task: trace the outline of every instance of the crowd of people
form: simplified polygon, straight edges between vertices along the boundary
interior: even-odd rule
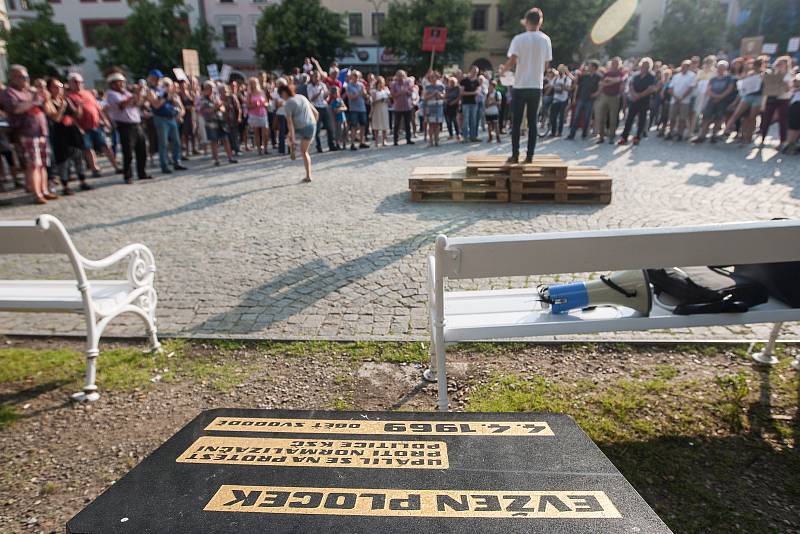
[[[623,60],[617,56],[603,63],[594,60],[572,67],[562,64],[545,70],[536,99],[530,101],[523,90],[512,91],[513,80],[500,68],[497,73],[481,72],[476,65],[464,72],[454,67],[443,72],[431,70],[418,79],[399,69],[390,79],[333,64],[325,71],[314,58],[308,58],[303,66],[281,76],[264,72],[245,80],[218,81],[193,78],[174,81],[156,69],[137,82],[128,79],[120,68],[109,72],[106,91],[87,90],[80,74],[71,72],[65,84],[57,78],[30,80],[24,66],[11,65],[8,86],[0,91],[0,111],[8,122],[0,131],[2,184],[27,188],[39,204],[56,199],[75,192],[74,177],[80,190],[92,189],[85,174],[100,175],[99,158],[105,158],[127,184],[137,179],[151,180],[148,167],[158,165],[164,174],[185,170],[186,160],[209,152],[214,165],[220,165],[220,149],[230,164],[244,151],[263,156],[281,154],[303,158],[306,181],[312,181],[311,144],[323,153],[323,134],[329,151],[370,149],[398,145],[401,135],[409,145],[419,138],[430,147],[436,147],[445,139],[461,143],[500,142],[518,113],[520,129],[535,137],[587,138],[593,132],[597,143],[637,144],[652,132],[666,140],[701,142],[764,143],[771,125],[778,122],[779,150],[796,154],[800,135],[800,76],[796,62],[789,56],[728,59],[724,54],[688,58],[676,67],[646,58]],[[536,24],[527,33],[541,35]]]

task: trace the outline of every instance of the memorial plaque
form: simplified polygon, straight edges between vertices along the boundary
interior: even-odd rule
[[[129,533],[264,533],[305,532],[370,533],[428,531],[432,532],[669,533],[669,529],[569,416],[543,413],[469,413],[343,412],[220,409],[203,412],[66,524],[68,534]]]

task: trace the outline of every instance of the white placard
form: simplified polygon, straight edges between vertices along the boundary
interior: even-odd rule
[[[778,43],[764,43],[762,47],[762,53],[771,55],[777,53],[778,47]]]
[[[500,79],[501,84],[504,86],[511,87],[514,85],[515,77],[514,72],[508,71],[503,73]]]
[[[220,77],[218,68],[216,64],[209,64],[208,66],[207,64],[207,69],[209,76],[210,79],[215,80],[219,80]]]
[[[172,69],[177,81],[189,81],[189,79],[186,73],[183,68],[179,67],[177,67]]]
[[[800,48],[800,37],[793,37],[789,39],[787,46],[787,51],[788,53],[792,53],[797,52]]]
[[[220,80],[224,82],[224,83],[228,83],[229,79],[230,76],[233,70],[231,66],[227,64],[223,64],[220,73]]]

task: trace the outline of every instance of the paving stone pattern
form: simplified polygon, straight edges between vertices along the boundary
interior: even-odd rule
[[[509,146],[447,143],[435,150],[418,145],[314,155],[315,183],[301,185],[302,165],[285,157],[244,157],[239,164],[214,168],[206,157],[192,158],[189,171],[126,187],[117,176],[98,179],[96,190],[53,202],[41,209],[15,194],[0,194],[0,219],[30,219],[45,211],[59,217],[69,229],[79,250],[88,257],[100,258],[130,242],[145,242],[153,251],[157,261],[158,321],[160,332],[173,335],[272,338],[388,339],[427,339],[425,261],[437,234],[456,236],[698,224],[800,216],[800,157],[782,157],[770,148],[760,152],[728,145],[691,146],[648,139],[636,148],[554,140],[541,141],[538,152],[558,154],[572,165],[596,165],[615,178],[613,203],[599,206],[410,203],[406,182],[414,166],[462,165],[468,152],[505,153]],[[769,325],[594,335],[586,339],[750,339],[767,337]],[[64,334],[84,332],[81,316],[0,313],[0,333]],[[67,260],[50,257],[0,256],[0,278],[61,277],[70,272]],[[556,278],[459,281],[463,288],[536,286],[540,281],[568,281],[569,275]],[[135,318],[119,318],[106,332],[110,335],[142,335],[144,330]],[[786,325],[786,337],[800,340],[800,327]]]

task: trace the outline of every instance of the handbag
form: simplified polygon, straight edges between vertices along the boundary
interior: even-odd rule
[[[647,273],[657,296],[668,295],[678,303],[672,312],[677,315],[685,315],[715,313],[742,313],[754,306],[767,302],[769,295],[767,288],[758,281],[738,273],[718,267],[701,267],[694,267],[657,269],[648,269]]]

